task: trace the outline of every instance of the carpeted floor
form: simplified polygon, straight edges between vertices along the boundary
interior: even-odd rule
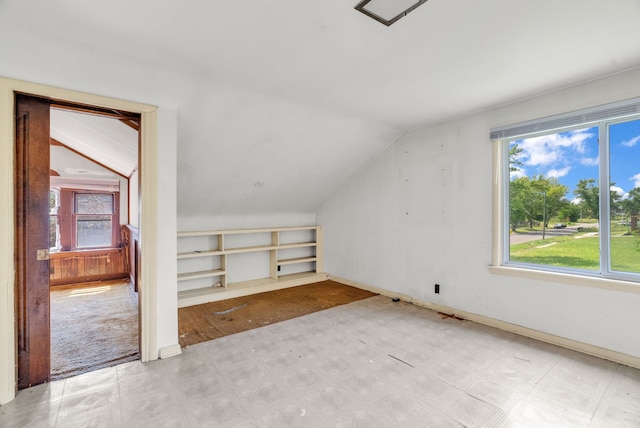
[[[51,380],[60,379],[134,360],[139,358],[137,299],[128,282],[116,281],[77,287],[53,288],[50,294],[51,298]]]
[[[348,286],[332,281],[325,281],[316,283],[243,297],[182,308],[178,310],[180,345],[183,347],[282,321],[370,297],[375,296],[375,293]]]

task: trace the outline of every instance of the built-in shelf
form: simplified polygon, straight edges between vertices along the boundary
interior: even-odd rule
[[[277,264],[280,266],[288,265],[293,264],[310,262],[314,262],[316,261],[316,257],[302,257],[300,258],[285,259],[279,260],[278,259]]]
[[[215,269],[213,270],[201,271],[189,272],[178,274],[178,281],[182,281],[196,279],[212,277],[226,275],[226,271],[219,269]]]
[[[193,258],[213,256],[218,256],[223,254],[223,252],[221,251],[216,250],[213,250],[209,251],[195,251],[182,253],[178,253],[177,258],[178,260],[182,259]]]
[[[178,306],[183,307],[240,296],[321,281],[329,278],[323,271],[323,259],[322,255],[323,239],[322,226],[297,226],[295,227],[243,229],[197,231],[178,232],[179,248],[186,250],[178,253],[179,269],[178,279],[182,288],[178,293]],[[268,253],[269,277],[233,283],[228,283],[228,256],[255,253]],[[229,245],[231,235],[256,235],[243,238],[243,242],[252,240],[260,241],[259,237],[268,236],[268,242],[263,242],[258,245]],[[299,269],[307,269],[307,265],[312,266],[312,270],[283,275],[280,271],[283,266],[299,265]],[[189,258],[194,263],[208,263],[217,267],[204,269],[188,266],[181,271],[180,262],[187,263]],[[196,284],[191,288],[190,283],[196,283],[214,277],[215,283],[204,286]],[[305,234],[305,239],[295,242],[296,231]],[[191,249],[181,245],[181,240],[193,244]]]
[[[303,243],[299,243],[283,244],[278,246],[278,249],[286,249],[299,248],[310,247],[314,247],[317,245],[316,242],[301,242]]]

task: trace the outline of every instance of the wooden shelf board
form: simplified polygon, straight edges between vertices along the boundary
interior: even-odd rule
[[[305,257],[286,259],[278,260],[276,264],[280,266],[287,265],[300,263],[311,262],[315,262],[317,257],[313,256],[308,256],[310,257]]]
[[[202,257],[216,256],[224,254],[224,251],[218,250],[205,250],[201,251],[192,251],[188,252],[180,253],[177,254],[177,259],[182,259]]]
[[[208,230],[205,230],[201,231],[186,231],[178,232],[177,235],[178,238],[185,237],[212,236],[222,235],[226,233],[225,231]]]
[[[196,279],[212,277],[221,276],[226,275],[226,271],[219,269],[214,270],[200,271],[193,272],[189,272],[178,274],[178,281],[182,281]]]
[[[284,275],[276,279],[266,278],[229,284],[225,287],[208,287],[196,289],[180,291],[178,294],[178,306],[179,308],[239,297],[270,291],[313,283],[323,281],[329,279],[329,275],[325,273],[306,272],[288,275]]]
[[[254,252],[274,250],[279,247],[272,245],[264,245],[262,246],[241,247],[235,248],[231,248],[221,251],[225,254],[236,254]]]
[[[268,245],[245,247],[232,248],[221,250],[210,250],[194,251],[179,253],[177,255],[177,259],[182,259],[203,257],[218,256],[228,254],[237,254],[253,252],[267,251],[281,249],[279,250],[310,247],[316,247],[316,242],[308,242],[306,243],[296,243],[280,245]]]
[[[318,243],[314,242],[300,242],[298,243],[281,244],[276,248],[280,250],[298,248],[312,247],[316,247]]]
[[[237,254],[244,253],[265,251],[274,250],[279,247],[272,245],[261,245],[263,246],[240,247],[236,248],[232,248],[221,250],[211,250],[195,251],[180,253],[177,254],[177,259],[195,258],[200,257],[216,256],[228,254]]]

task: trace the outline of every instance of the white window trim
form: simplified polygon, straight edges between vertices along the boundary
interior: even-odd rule
[[[502,142],[507,139],[512,140],[517,137],[551,133],[555,131],[561,132],[570,127],[594,125],[606,120],[617,121],[640,114],[640,99],[633,99],[577,111],[491,129],[490,135],[493,146],[493,197],[492,206],[493,210],[492,265],[488,267],[491,273],[526,278],[535,280],[556,282],[640,294],[640,282],[631,280],[623,273],[619,275],[608,273],[605,278],[602,273],[567,269],[555,269],[551,267],[512,263],[506,264],[505,255],[509,245],[508,227],[505,227],[508,203],[507,188],[505,180],[509,180],[508,167],[504,162],[508,162],[507,145]],[[608,161],[606,168],[600,168],[600,182],[608,183]],[[602,138],[607,129],[600,129],[600,141],[609,141]],[[606,261],[601,255],[601,267]],[[600,239],[608,239],[606,232]],[[606,197],[607,192],[601,192],[601,197]],[[606,144],[606,154],[608,159],[608,144]],[[604,209],[601,199],[600,208]]]

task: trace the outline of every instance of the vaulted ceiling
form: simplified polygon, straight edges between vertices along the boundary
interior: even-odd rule
[[[94,88],[99,81],[107,95],[176,108],[179,116],[178,143],[178,211],[182,216],[276,212],[315,212],[329,196],[406,131],[628,69],[640,66],[640,2],[634,0],[599,1],[595,0],[430,0],[388,28],[353,9],[358,0],[324,0],[315,2],[296,0],[197,1],[115,0],[109,2],[83,1],[0,0],[0,75],[77,89]]]

